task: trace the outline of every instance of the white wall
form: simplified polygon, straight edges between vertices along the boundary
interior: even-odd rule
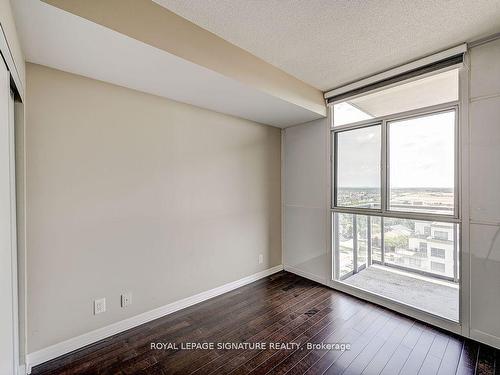
[[[280,129],[263,125],[36,65],[27,64],[26,159],[28,279],[28,352],[32,353],[48,346],[172,302],[281,264]],[[106,296],[107,313],[92,315],[92,300]],[[133,304],[126,309],[120,308],[120,294],[125,291],[133,292]],[[258,263],[259,254],[263,254],[263,264]]]
[[[322,119],[285,129],[283,138],[284,156],[283,188],[284,194],[284,265],[286,269],[323,283],[327,283],[329,270],[327,254],[327,236],[329,232],[327,225],[328,205],[327,201],[328,133],[328,119]]]
[[[471,337],[500,348],[500,184],[500,39],[472,48],[470,52],[470,102],[469,106],[470,116],[470,208],[471,294],[471,312],[470,331]]]

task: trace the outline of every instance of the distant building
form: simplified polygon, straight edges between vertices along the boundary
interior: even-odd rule
[[[449,277],[454,277],[454,229],[453,224],[432,222],[415,221],[415,232],[408,239],[408,250],[402,253],[398,252],[394,261],[398,264]]]

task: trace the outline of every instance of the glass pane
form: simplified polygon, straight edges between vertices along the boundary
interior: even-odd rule
[[[381,163],[380,159],[381,151],[381,129],[380,125],[366,127],[337,133],[337,164],[337,197],[336,205],[341,206],[372,208],[380,208],[380,175]]]
[[[335,213],[333,219],[334,225],[337,228],[333,239],[335,252],[335,258],[338,263],[337,270],[339,280],[353,273],[358,272],[367,266],[368,256],[368,239],[370,219],[368,216],[351,214]]]
[[[450,71],[444,72],[403,84],[388,88],[335,104],[333,107],[334,126],[344,125],[364,120],[431,106],[458,100],[458,68]]]
[[[427,274],[433,274],[446,277],[452,279],[459,276],[454,274],[458,268],[458,263],[455,268],[454,261],[459,257],[454,257],[455,242],[456,238],[455,232],[457,229],[455,224],[449,223],[437,222],[392,218],[384,218],[384,237],[385,263],[394,265],[404,269],[411,270]]]
[[[374,117],[364,112],[352,104],[348,102],[343,102],[334,105],[334,125],[339,126],[337,125],[342,125],[370,119]]]
[[[353,287],[456,321],[459,317],[459,301],[458,224],[433,221],[371,216],[340,213],[333,213],[333,223],[336,228],[333,240],[334,262],[337,280]]]
[[[356,222],[357,244],[357,265],[358,269],[366,265],[367,260],[368,234],[368,217],[361,215],[355,215],[354,219]]]
[[[334,222],[337,227],[336,232],[336,238],[334,241],[338,263],[338,272],[339,278],[343,278],[348,274],[353,272],[354,267],[353,260],[353,240],[354,236],[353,231],[353,215],[349,214],[334,214]]]
[[[382,238],[381,240],[382,217],[373,216],[369,217],[370,221],[371,241],[372,261],[376,261],[381,262],[381,252],[382,242],[381,244]]]
[[[389,209],[397,211],[420,212],[454,215],[455,153],[455,110],[395,121],[388,123],[389,141],[389,168],[390,174]]]

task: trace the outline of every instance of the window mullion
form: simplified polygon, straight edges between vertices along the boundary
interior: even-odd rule
[[[382,212],[387,212],[388,208],[388,203],[387,205],[388,197],[388,156],[387,147],[388,143],[387,134],[387,121],[383,119],[381,126],[381,187],[381,208]]]

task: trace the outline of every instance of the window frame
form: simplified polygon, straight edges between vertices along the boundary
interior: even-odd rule
[[[460,158],[459,147],[459,117],[460,113],[459,100],[389,115],[338,126],[333,126],[333,106],[336,102],[330,103],[330,113],[332,120],[330,128],[331,146],[331,203],[330,210],[334,212],[400,218],[457,223],[461,223],[460,194],[460,178],[459,162]],[[428,115],[447,112],[454,111],[455,115],[454,135],[454,211],[452,215],[446,214],[393,210],[389,209],[390,177],[388,172],[389,166],[389,140],[388,123],[400,120],[422,117]],[[380,197],[381,203],[380,208],[368,208],[337,206],[337,164],[338,160],[337,149],[337,133],[343,132],[376,125],[380,125],[381,135],[381,172]],[[346,101],[345,97],[339,101]]]
[[[382,134],[383,136],[382,127],[382,122],[380,121],[373,122],[373,119],[370,119],[367,123],[345,129],[336,130],[334,133],[332,130],[332,153],[333,157],[332,168],[332,195],[331,200],[332,204],[332,208],[351,209],[357,209],[356,207],[346,206],[339,206],[337,203],[337,186],[338,178],[337,174],[338,168],[338,155],[337,151],[338,139],[338,134],[344,132],[345,132],[372,127],[380,126],[381,136],[381,150],[383,146]],[[379,187],[380,197],[380,208],[357,208],[361,209],[367,213],[375,213],[381,211],[383,207],[383,199],[382,172],[381,175],[381,183]],[[382,171],[383,168],[383,161],[381,156],[380,163],[380,167]]]

